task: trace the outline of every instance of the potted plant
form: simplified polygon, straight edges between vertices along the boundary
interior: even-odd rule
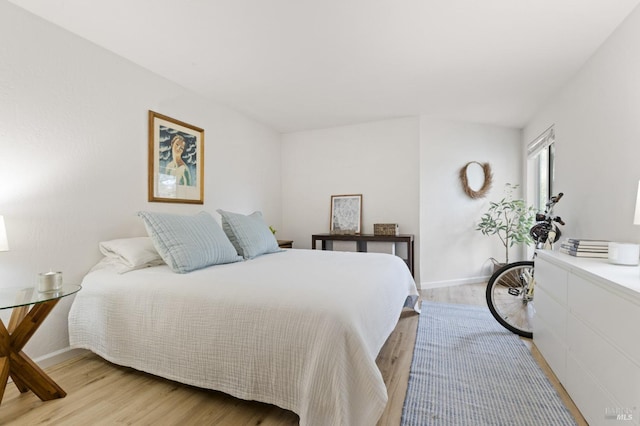
[[[520,186],[507,183],[505,186],[505,197],[497,202],[491,202],[488,210],[482,217],[476,229],[480,231],[484,235],[497,235],[505,248],[505,263],[509,263],[509,248],[515,245],[524,243],[528,244],[532,243],[532,239],[529,234],[529,230],[533,223],[534,217],[534,207],[526,205],[524,199],[513,199],[513,192]]]

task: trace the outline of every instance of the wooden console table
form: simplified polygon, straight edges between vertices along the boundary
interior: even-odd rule
[[[373,242],[405,243],[407,246],[407,259],[403,259],[407,264],[412,275],[414,275],[414,234],[402,234],[397,236],[362,234],[349,235],[337,234],[312,234],[312,248],[316,250],[316,242],[321,241],[322,250],[333,250],[333,241],[352,241],[356,242],[357,252],[367,252],[367,242]]]

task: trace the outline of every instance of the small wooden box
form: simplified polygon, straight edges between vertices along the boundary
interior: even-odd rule
[[[399,235],[399,228],[398,224],[374,224],[374,235],[397,236]]]

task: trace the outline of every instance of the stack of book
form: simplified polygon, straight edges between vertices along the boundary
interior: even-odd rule
[[[608,258],[608,247],[609,241],[603,240],[575,239],[569,238],[561,243],[560,252],[574,256],[579,257]]]

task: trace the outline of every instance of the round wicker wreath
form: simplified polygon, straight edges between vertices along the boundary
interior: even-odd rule
[[[476,161],[471,161],[461,168],[459,175],[462,185],[464,191],[470,198],[475,199],[484,197],[491,187],[492,185],[492,174],[491,167],[489,163],[480,163]],[[477,164],[481,166],[483,170],[484,177],[484,181],[482,187],[476,191],[470,188],[468,181],[467,174],[467,167],[472,164]]]

